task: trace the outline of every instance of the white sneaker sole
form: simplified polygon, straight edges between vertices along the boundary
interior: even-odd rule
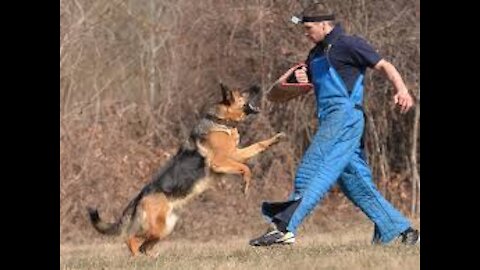
[[[295,241],[295,237],[292,233],[288,232],[287,232],[284,236],[276,241],[276,243],[281,244],[293,244]]]

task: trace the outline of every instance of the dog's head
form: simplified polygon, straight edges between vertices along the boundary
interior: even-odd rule
[[[221,91],[222,95],[222,101],[218,104],[217,111],[217,117],[227,120],[239,122],[245,119],[248,115],[252,114],[256,114],[260,111],[259,106],[258,108],[261,96],[261,89],[257,86],[253,86],[248,89],[244,90],[236,89],[230,90],[226,85],[220,84]]]

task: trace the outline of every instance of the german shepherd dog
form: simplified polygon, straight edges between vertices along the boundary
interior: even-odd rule
[[[210,107],[206,114],[193,129],[189,137],[182,145],[176,154],[129,203],[124,210],[121,217],[115,223],[107,223],[100,219],[97,209],[88,208],[90,220],[96,230],[101,234],[123,236],[132,255],[136,256],[139,252],[150,256],[149,252],[157,242],[171,233],[178,218],[173,211],[204,190],[214,181],[219,180],[222,174],[240,174],[243,178],[243,191],[246,195],[250,185],[252,174],[249,168],[245,163],[249,159],[265,150],[285,137],[283,131],[266,140],[261,141],[244,148],[239,148],[239,135],[236,125],[245,120],[249,114],[255,114],[260,111],[255,104],[261,96],[260,87],[254,86],[247,90],[234,89],[233,91],[221,83],[222,101]]]

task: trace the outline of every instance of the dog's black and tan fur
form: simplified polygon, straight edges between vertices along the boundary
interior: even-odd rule
[[[190,137],[180,148],[176,154],[162,169],[139,193],[128,205],[123,212],[121,217],[116,223],[107,223],[101,220],[96,209],[88,209],[91,222],[97,231],[103,234],[112,235],[123,235],[133,257],[140,252],[146,254],[161,239],[171,233],[177,220],[174,210],[196,195],[204,191],[212,181],[224,174],[240,174],[243,178],[243,192],[247,193],[251,180],[251,171],[245,163],[248,159],[262,152],[285,136],[284,133],[279,133],[271,138],[244,148],[238,148],[239,140],[239,134],[236,125],[245,119],[247,115],[259,112],[254,103],[261,96],[259,87],[251,87],[248,91],[230,90],[222,84],[221,87],[223,100],[212,107],[193,129]]]

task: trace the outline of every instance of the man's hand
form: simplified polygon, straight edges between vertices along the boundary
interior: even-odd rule
[[[400,106],[400,112],[402,113],[406,113],[413,105],[413,99],[406,89],[397,93],[394,97],[394,101],[396,105]]]
[[[306,66],[302,66],[301,68],[295,70],[295,72],[296,80],[300,83],[307,83],[309,82],[308,77],[306,71],[307,70]]]

